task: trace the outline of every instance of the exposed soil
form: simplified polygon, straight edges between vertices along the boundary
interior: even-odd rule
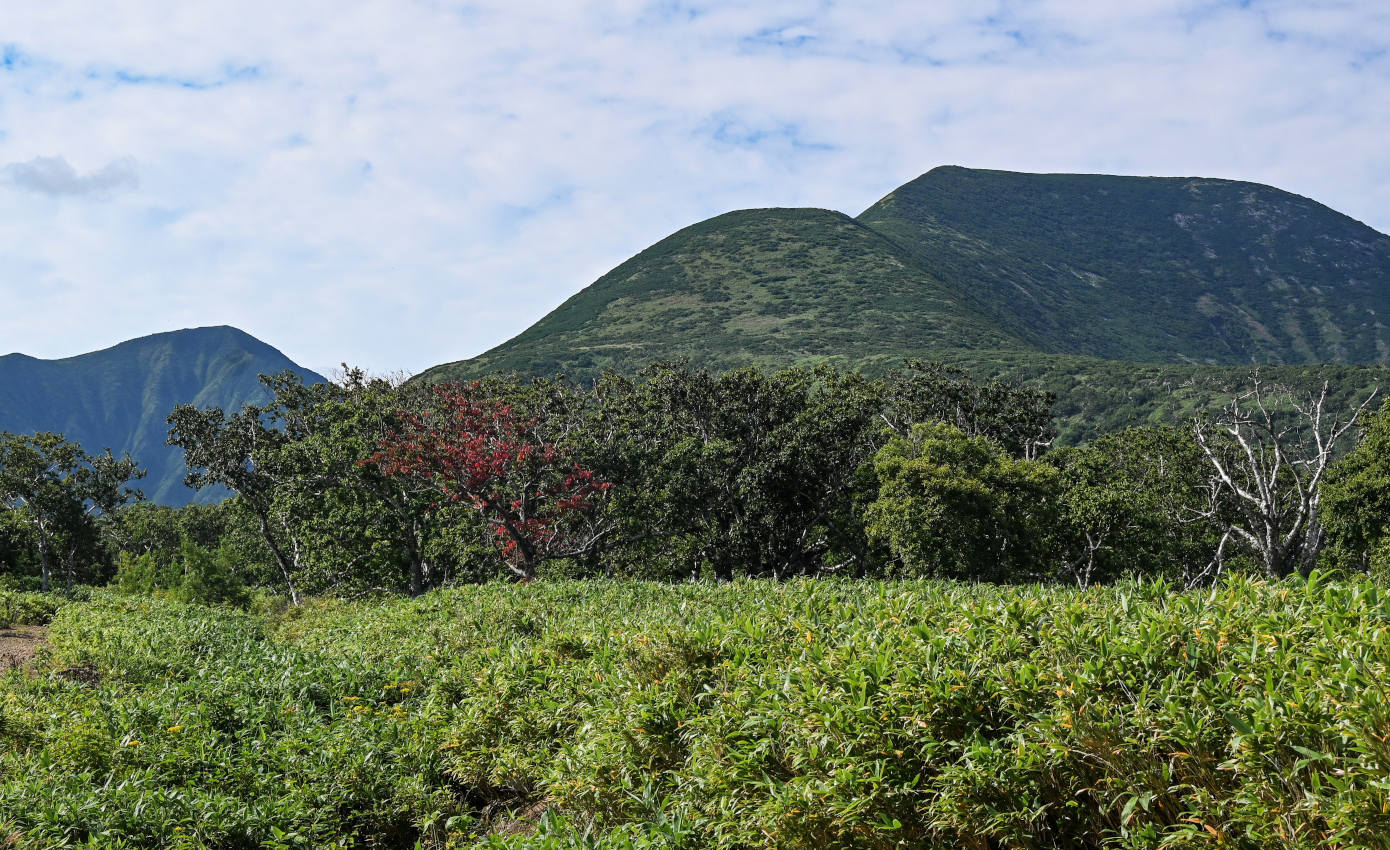
[[[6,671],[28,665],[44,642],[48,628],[41,626],[18,626],[13,628],[0,629],[0,672]]]
[[[551,804],[548,800],[542,800],[509,818],[504,818],[492,823],[488,833],[494,835],[531,835],[536,831],[539,821]]]

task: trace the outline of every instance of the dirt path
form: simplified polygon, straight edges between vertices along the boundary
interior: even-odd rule
[[[47,633],[47,628],[42,626],[19,626],[7,629],[0,629],[0,672],[23,666],[29,663],[43,643]]]

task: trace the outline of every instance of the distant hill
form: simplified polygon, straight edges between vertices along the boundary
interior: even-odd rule
[[[1143,362],[1252,363],[1384,363],[1390,360],[1390,328],[1380,317],[1390,317],[1390,237],[1309,199],[1264,185],[1220,179],[1026,174],[940,167],[892,192],[857,219],[905,248],[923,270],[950,284],[1001,328],[1039,351]]]
[[[139,486],[153,502],[178,506],[192,501],[196,494],[183,486],[184,466],[181,450],[164,445],[168,430],[165,419],[178,403],[238,409],[245,403],[259,403],[268,399],[257,375],[292,370],[310,384],[325,380],[322,376],[298,366],[274,348],[233,327],[218,326],[175,331],[134,339],[100,351],[57,360],[41,360],[21,354],[0,355],[0,429],[16,433],[59,431],[93,453],[109,447],[118,454],[127,450],[149,473]]]
[[[515,338],[477,358],[427,373],[426,380],[443,373],[475,374],[493,370],[588,373],[607,368],[628,369],[656,359],[682,357],[713,368],[746,363],[781,364],[821,358],[854,363],[883,353],[962,348],[1023,348],[1027,342],[1000,329],[992,319],[975,311],[961,294],[919,266],[901,245],[842,213],[811,209],[758,209],[728,213],[681,230],[620,265]]]
[[[1002,375],[1055,389],[1065,430],[1080,438],[1092,430],[1079,417],[1111,422],[1146,421],[1151,411],[1187,406],[1128,386],[1144,374],[1161,386],[1229,386],[1253,364],[1284,364],[1287,377],[1312,385],[1321,371],[1296,367],[1322,364],[1390,364],[1390,254],[1390,237],[1309,199],[1264,185],[1223,179],[1015,173],[950,167],[935,169],[892,192],[856,218],[825,210],[763,209],[728,213],[681,230],[618,266],[516,337],[473,359],[436,366],[416,378],[425,381],[467,378],[498,370],[591,377],[606,367],[631,372],[654,360],[681,357],[710,368],[823,362],[875,370],[911,357],[955,362],[981,378]],[[1385,370],[1352,368],[1338,373],[1359,387],[1377,384]],[[1130,405],[1107,409],[1106,397]]]
[[[856,218],[825,210],[761,209],[724,214],[679,231],[618,266],[518,336],[475,358],[439,366],[422,374],[423,381],[470,376],[497,369],[589,375],[606,366],[630,370],[656,358],[683,356],[712,367],[835,360],[857,364],[985,350],[1024,351],[1139,362],[1229,364],[1390,363],[1390,263],[1390,237],[1314,201],[1267,186],[1231,180],[1016,173],[942,166],[899,188]]]

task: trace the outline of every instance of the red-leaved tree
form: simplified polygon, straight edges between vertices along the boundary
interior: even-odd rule
[[[480,384],[441,384],[434,388],[434,410],[418,413],[402,412],[403,427],[383,441],[378,451],[364,462],[376,464],[385,475],[410,479],[438,492],[437,504],[463,503],[476,509],[489,527],[495,544],[517,579],[531,580],[544,559],[582,554],[602,535],[593,523],[585,523],[611,485],[600,481],[567,456],[560,447],[539,437],[535,421],[518,418],[509,404],[484,396]]]

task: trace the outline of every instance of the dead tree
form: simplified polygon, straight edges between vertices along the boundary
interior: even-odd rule
[[[1325,380],[1319,393],[1300,399],[1288,388],[1264,385],[1257,374],[1252,375],[1252,388],[1236,397],[1212,418],[1200,417],[1194,420],[1194,436],[1211,468],[1209,482],[1212,499],[1196,516],[1216,523],[1223,534],[1210,568],[1189,583],[1217,577],[1222,571],[1232,542],[1242,545],[1260,563],[1267,578],[1280,578],[1297,572],[1305,576],[1311,571],[1323,546],[1323,534],[1318,519],[1321,480],[1334,457],[1334,449],[1378,392],[1374,391],[1344,416],[1331,415],[1325,410],[1329,386]]]

